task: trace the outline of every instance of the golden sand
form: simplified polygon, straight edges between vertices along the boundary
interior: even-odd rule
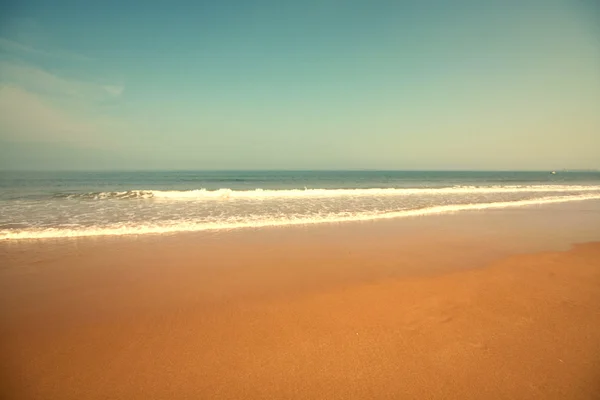
[[[175,237],[158,244],[117,241],[100,246],[58,248],[51,257],[30,251],[22,254],[11,248],[2,249],[12,268],[1,269],[2,356],[2,398],[17,399],[447,399],[600,399],[600,243],[580,244],[570,250],[511,255],[495,253],[475,239],[420,236],[402,245],[387,231],[387,240],[358,240],[353,236],[324,239],[314,235],[299,241],[251,239],[242,243],[227,235],[212,238],[201,244]]]

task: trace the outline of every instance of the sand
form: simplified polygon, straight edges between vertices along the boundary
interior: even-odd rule
[[[489,226],[479,221],[478,229],[453,229],[440,225],[438,231],[392,230],[393,225],[375,224],[353,230],[348,228],[281,230],[197,236],[183,235],[147,240],[104,239],[92,241],[42,242],[1,246],[0,294],[2,362],[2,399],[428,399],[600,399],[600,243],[584,243],[539,251],[539,241],[499,239],[505,231],[484,235]],[[505,230],[519,236],[513,225]]]

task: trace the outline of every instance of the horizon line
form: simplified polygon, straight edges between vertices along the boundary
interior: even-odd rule
[[[600,172],[600,169],[581,168],[543,169],[377,169],[373,168],[353,169],[179,169],[174,169],[0,169],[0,172],[46,172],[50,173],[55,172],[550,172]]]

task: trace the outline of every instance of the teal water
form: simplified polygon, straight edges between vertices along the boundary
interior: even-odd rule
[[[97,235],[155,234],[170,232],[351,221],[453,212],[472,209],[527,206],[555,202],[577,201],[600,198],[600,172],[539,172],[331,171],[145,171],[141,172],[0,172],[0,239],[6,240]]]

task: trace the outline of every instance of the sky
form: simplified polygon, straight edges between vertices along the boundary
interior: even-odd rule
[[[356,0],[252,1],[162,1],[0,0],[0,169],[326,169],[493,170],[600,169],[600,4],[595,0],[481,0],[360,1]]]

